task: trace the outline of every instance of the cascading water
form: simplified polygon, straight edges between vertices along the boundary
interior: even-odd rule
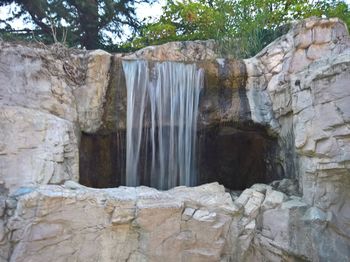
[[[127,127],[126,142],[127,146],[126,153],[126,186],[137,186],[146,181],[150,185],[159,189],[168,189],[178,185],[184,185],[191,186],[196,184],[196,133],[199,98],[200,92],[203,86],[203,70],[197,68],[196,64],[186,64],[175,62],[158,62],[151,70],[147,61],[138,60],[134,61],[122,61],[126,80],[127,92]]]

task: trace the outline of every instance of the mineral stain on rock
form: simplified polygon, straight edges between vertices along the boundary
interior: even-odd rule
[[[264,127],[257,124],[253,124],[250,117],[250,110],[245,88],[247,74],[244,61],[228,59],[218,59],[196,62],[198,67],[202,68],[205,73],[205,83],[200,98],[197,139],[198,148],[196,154],[197,184],[218,181],[228,188],[238,190],[242,190],[256,183],[270,182],[281,177],[281,173],[276,170],[273,157],[276,151],[276,139],[269,136]],[[99,130],[92,134],[82,133],[80,148],[80,183],[89,186],[98,188],[125,185],[126,140],[125,139],[127,114],[126,109],[126,94],[125,77],[122,71],[121,64],[122,59],[119,57],[112,59],[111,76],[104,106],[103,122]],[[151,145],[143,141],[142,148],[140,174],[141,184],[150,186],[150,179],[147,175],[147,163],[151,163]],[[145,126],[145,133],[149,133],[149,127]]]

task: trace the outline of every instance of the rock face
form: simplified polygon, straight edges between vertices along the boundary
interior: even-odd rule
[[[347,261],[350,256],[350,125],[350,40],[345,24],[337,19],[318,19],[312,18],[296,24],[289,33],[273,42],[253,58],[242,61],[218,59],[214,42],[171,43],[157,47],[149,47],[132,54],[120,54],[112,55],[102,51],[70,51],[57,46],[43,47],[0,43],[0,242],[0,261],[44,261],[50,258],[56,261]],[[269,185],[256,184],[240,193],[226,193],[223,187],[215,183],[192,188],[179,187],[163,192],[148,187],[95,189],[79,185],[79,163],[82,153],[81,148],[92,151],[102,143],[95,159],[104,158],[111,146],[119,144],[125,128],[125,91],[121,63],[123,59],[138,59],[184,61],[195,61],[206,70],[206,88],[201,101],[200,126],[217,128],[222,135],[210,145],[227,144],[227,155],[221,155],[214,169],[223,174],[227,166],[219,161],[231,155],[239,154],[239,150],[228,150],[235,142],[225,143],[225,136],[236,134],[242,124],[259,126],[275,140],[273,155],[262,159],[260,164],[281,175],[280,180]],[[110,156],[111,170],[122,163]],[[238,164],[247,166],[258,165],[243,158]],[[249,129],[240,129],[241,135]],[[248,141],[256,141],[253,135]],[[213,157],[207,152],[207,160]]]
[[[306,164],[305,159],[299,161],[300,155],[308,155],[314,162],[313,154],[317,154],[314,149],[308,149],[315,140],[321,140],[327,136],[310,138],[306,129],[318,129],[310,132],[317,132],[323,130],[328,132],[328,136],[333,136],[334,130],[310,125],[316,115],[306,108],[317,108],[328,111],[331,115],[329,105],[316,106],[324,102],[319,101],[321,96],[328,96],[328,103],[333,104],[336,97],[331,98],[326,93],[339,93],[332,86],[325,88],[319,85],[315,75],[310,75],[310,70],[314,71],[319,65],[323,64],[323,71],[332,70],[333,61],[338,64],[336,56],[343,56],[342,60],[345,68],[350,45],[349,37],[346,26],[337,19],[309,19],[298,24],[288,33],[268,46],[253,58],[245,60],[247,66],[248,76],[246,88],[253,121],[269,126],[272,132],[280,137],[279,141],[281,149],[280,157],[286,174],[294,174],[298,177],[303,175],[304,171],[301,166]],[[344,80],[339,81],[337,77],[329,76],[330,85],[340,86],[341,92],[345,98],[350,90],[344,85]],[[328,122],[323,113],[319,111],[320,121],[324,123]],[[316,57],[308,55],[313,50],[319,50]],[[300,80],[302,76],[307,77],[309,83]],[[302,179],[299,179],[301,188],[303,186]],[[299,150],[304,147],[304,154]],[[310,145],[305,145],[307,139]],[[317,75],[323,75],[320,71]],[[326,69],[327,63],[330,68]],[[333,113],[337,114],[333,109]],[[346,125],[346,121],[342,123]]]
[[[111,62],[111,55],[101,50],[96,50],[87,54],[86,71],[86,77],[83,84],[74,89],[73,94],[76,99],[76,108],[78,115],[79,125],[82,131],[89,133],[96,132],[100,127],[102,123],[102,116],[104,112],[103,104],[105,103],[107,89],[109,82],[109,73]]]
[[[79,175],[78,166],[78,142],[74,124],[69,121],[41,111],[17,106],[1,106],[0,120],[1,126],[1,155],[0,159],[1,167],[1,178],[5,184],[11,191],[19,186],[31,186],[39,184],[57,183],[61,183],[68,179],[72,179],[77,180]]]
[[[68,179],[77,181],[79,177],[79,167],[78,145],[81,131],[90,132],[98,129],[102,122],[102,107],[108,83],[110,59],[111,55],[103,51],[83,52],[72,53],[62,47],[56,46],[49,48],[27,46],[1,43],[0,60],[0,121],[1,128],[0,141],[0,178],[5,182],[5,186],[11,191],[21,186],[32,186],[51,183],[61,183]]]
[[[332,260],[345,261],[349,256],[350,248],[349,236],[350,203],[349,192],[350,184],[349,161],[349,143],[350,91],[349,87],[350,65],[350,39],[345,25],[337,19],[324,20],[320,19],[310,19],[299,24],[287,34],[268,46],[254,58],[246,60],[248,75],[247,92],[253,120],[270,126],[273,132],[277,134],[282,150],[280,156],[287,172],[296,174],[302,191],[303,200],[311,207],[304,213],[300,209],[292,216],[299,217],[296,221],[290,221],[285,226],[290,227],[294,225],[306,231],[289,233],[289,241],[293,242],[292,246],[286,242],[285,247],[294,249],[293,254],[300,254],[301,258],[311,260]],[[306,237],[312,241],[316,248],[297,242]],[[272,213],[265,221],[278,216],[283,214]],[[279,246],[278,242],[284,242],[278,238],[273,241],[273,246]],[[321,227],[324,233],[320,233]]]
[[[188,61],[192,62],[195,61],[212,60],[218,58],[217,50],[218,48],[214,40],[208,41],[195,41],[173,42],[168,43],[158,46],[152,46],[141,49],[132,54],[128,54],[123,57],[125,59],[144,59],[154,61]]]
[[[17,208],[8,223],[12,236],[11,240],[16,243],[11,257],[11,261],[44,261],[49,257],[63,261],[213,261],[228,258],[233,254],[228,236],[232,218],[239,214],[239,210],[232,202],[230,195],[224,191],[224,187],[217,184],[210,184],[195,188],[178,187],[166,192],[160,192],[154,189],[143,187],[133,188],[121,187],[113,189],[89,189],[70,182],[63,186],[43,186],[18,199]]]
[[[244,216],[236,222],[231,223],[235,227],[233,238],[237,240],[234,253],[236,256],[233,261],[347,261],[350,254],[349,243],[349,235],[334,228],[335,213],[313,206],[309,206],[302,198],[293,196],[288,197],[281,192],[273,190],[271,187],[257,184],[251,188],[244,191],[235,202],[244,204]]]

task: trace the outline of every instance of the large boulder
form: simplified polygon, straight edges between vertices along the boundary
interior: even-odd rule
[[[79,180],[79,160],[78,151],[81,132],[94,132],[99,128],[102,122],[103,106],[109,79],[110,61],[111,55],[103,51],[73,51],[59,45],[49,47],[37,45],[30,46],[0,42],[0,123],[1,127],[0,154],[0,180],[4,182],[4,186],[12,191],[21,186],[32,186],[51,183],[61,183],[67,180]]]
[[[28,108],[13,106],[6,106],[2,105],[0,108],[0,125],[1,129],[0,138],[0,163],[1,169],[0,177],[6,187],[11,191],[15,190],[20,186],[33,186],[42,184],[57,183],[62,183],[66,180],[77,180],[79,175],[78,170],[79,163],[78,148],[78,139],[74,124],[71,122],[45,112]]]
[[[8,220],[6,236],[13,245],[13,250],[11,254],[11,261],[44,261],[50,258],[56,261],[176,261],[218,261],[232,257],[232,244],[229,237],[232,218],[240,214],[240,210],[233,203],[229,194],[225,192],[224,188],[216,183],[193,188],[179,187],[166,192],[161,192],[154,189],[145,187],[131,188],[123,187],[107,189],[94,189],[83,187],[69,180],[65,186],[48,185],[32,190],[28,190],[26,194],[18,195],[14,194],[11,201],[17,201],[17,206],[12,217]]]
[[[218,47],[214,40],[210,40],[208,41],[192,41],[176,42],[172,42],[157,46],[152,46],[146,47],[131,54],[126,54],[123,59],[143,59],[157,61],[187,61],[191,62],[195,61],[212,60],[218,58]]]

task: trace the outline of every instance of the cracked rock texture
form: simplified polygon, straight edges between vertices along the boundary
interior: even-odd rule
[[[105,97],[109,75],[110,54],[102,51],[83,52],[79,51],[73,52],[58,46],[47,47],[18,45],[0,42],[0,125],[1,129],[0,138],[0,178],[11,191],[20,186],[32,186],[51,183],[61,183],[68,179],[77,181],[79,176],[79,167],[78,145],[81,131],[92,132],[98,129],[102,121],[102,107]]]
[[[218,117],[210,113],[202,119],[222,119],[230,121],[250,120],[265,127],[278,141],[277,159],[285,178],[270,185],[256,184],[245,190],[233,200],[223,187],[214,183],[193,188],[179,187],[163,192],[148,187],[96,189],[79,186],[79,147],[81,133],[96,133],[105,123],[104,118],[112,119],[114,115],[106,111],[105,104],[113,104],[106,95],[111,84],[110,75],[115,60],[140,58],[152,60],[200,61],[217,59],[214,42],[197,42],[171,43],[156,47],[149,47],[132,54],[115,56],[99,50],[90,52],[68,50],[58,46],[46,47],[0,43],[0,261],[147,261],[348,261],[350,254],[350,97],[350,41],[346,26],[337,19],[318,19],[312,18],[296,24],[288,33],[269,45],[256,56],[239,62],[236,71],[244,74],[234,92],[228,92],[223,98],[231,97],[229,108]],[[218,84],[229,90],[232,85],[230,74],[222,73],[228,80]],[[222,61],[230,66],[230,60],[215,60],[215,72]],[[202,106],[210,109],[217,106],[216,100]],[[238,102],[244,105],[244,110],[234,110]],[[242,100],[233,99],[237,93]]]
[[[204,41],[197,41],[190,41],[176,42],[172,42],[157,46],[150,46],[137,51],[134,53],[125,55],[123,58],[126,59],[143,59],[157,61],[193,61],[210,60],[218,58],[217,51],[217,46],[214,40]]]
[[[122,187],[111,189],[94,189],[83,187],[72,182],[68,182],[65,186],[42,186],[25,195],[15,198],[17,202],[17,208],[14,214],[8,221],[7,226],[13,247],[11,261],[45,261],[49,258],[59,261],[218,261],[222,259],[228,259],[233,254],[229,240],[229,230],[233,217],[239,214],[239,210],[232,202],[230,195],[224,191],[223,187],[216,183],[193,188],[179,187],[166,192],[160,192],[154,189],[144,187],[132,188]]]
[[[304,213],[301,206],[291,213],[274,210],[262,216],[262,233],[256,244],[263,245],[261,252],[265,254],[269,247],[289,249],[288,253],[297,254],[302,259],[314,261],[346,261],[350,255],[350,151],[350,49],[350,40],[346,25],[337,19],[316,19],[312,18],[297,24],[288,34],[281,37],[261,51],[256,57],[245,60],[248,72],[247,93],[253,120],[270,126],[272,133],[279,137],[281,163],[288,174],[294,174],[298,180],[303,201],[311,207]],[[275,232],[265,236],[264,222],[270,220],[268,228]],[[282,248],[281,244],[286,235],[289,239]],[[288,232],[287,228],[294,228],[293,232]],[[289,221],[291,215],[295,221]]]

